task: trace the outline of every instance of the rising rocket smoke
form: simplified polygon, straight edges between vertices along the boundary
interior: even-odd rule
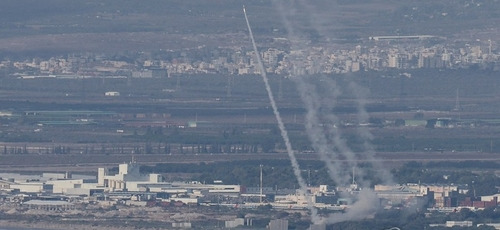
[[[345,164],[348,164],[347,168],[351,168],[355,161],[354,153],[350,150],[340,136],[339,131],[335,125],[338,125],[338,119],[335,115],[331,113],[333,107],[328,104],[335,101],[336,97],[327,99],[330,101],[324,103],[321,96],[318,94],[312,83],[308,83],[308,79],[312,82],[313,78],[302,75],[297,75],[292,78],[296,84],[307,111],[306,118],[306,130],[313,146],[322,161],[324,161],[330,174],[331,179],[338,185],[344,185],[350,181],[348,176],[342,176],[341,172],[342,168],[338,160],[342,158],[346,159]],[[289,39],[292,44],[292,48],[296,51],[304,50],[306,48],[304,43],[296,42],[301,39],[294,33],[294,29],[291,24],[287,16],[286,11],[280,1],[276,0],[274,2],[278,9],[289,35]],[[300,52],[294,52],[299,55],[292,55],[291,59],[296,62],[300,61]],[[302,73],[301,69],[294,72]],[[329,90],[335,93],[339,91]],[[330,125],[330,127],[324,125]]]
[[[357,130],[359,138],[362,140],[364,149],[361,154],[356,154],[352,151],[341,137],[342,135],[339,129],[331,129],[325,130],[326,134],[334,144],[342,156],[343,155],[348,160],[356,160],[356,155],[368,161],[372,161],[378,177],[381,178],[384,183],[392,183],[392,178],[387,170],[381,166],[378,162],[374,161],[374,149],[371,143],[373,136],[365,126],[358,126]],[[299,8],[304,10],[309,16],[309,21],[312,28],[314,28],[321,37],[329,37],[331,36],[322,25],[327,23],[331,24],[333,22],[326,22],[324,15],[318,13],[314,7],[310,2],[303,0],[298,0]],[[349,86],[347,88],[355,97],[357,103],[356,106],[358,111],[357,118],[359,124],[368,122],[369,115],[366,110],[366,104],[367,90],[350,80]],[[328,108],[323,110],[327,113],[323,113],[315,112],[318,114],[318,118],[332,124],[338,123],[339,119],[331,112],[334,107],[328,102],[323,104]],[[288,30],[290,39],[293,42],[297,37],[288,17],[286,17],[284,8],[282,4],[276,4],[280,12],[286,28]],[[304,49],[304,44],[299,44],[295,43],[294,48]],[[296,77],[297,84],[303,84],[304,80],[300,77]],[[333,97],[326,97],[334,100],[338,95],[333,95]],[[294,10],[289,10],[289,15],[295,13]],[[332,9],[328,8],[328,14],[332,14]],[[326,83],[333,81],[326,78]],[[304,96],[302,97],[306,105],[307,103]],[[287,2],[288,6],[294,5]],[[362,175],[365,171],[359,171]],[[280,2],[279,0],[275,0],[274,2]],[[315,122],[312,120],[307,120],[310,122]],[[304,95],[303,91],[300,95]],[[325,98],[324,96],[318,98]],[[335,84],[331,84],[335,87]]]
[[[355,158],[352,152],[348,149],[338,133],[336,127],[331,127],[339,124],[335,114],[331,114],[332,107],[323,105],[336,101],[335,100],[339,93],[335,88],[329,90],[334,94],[332,98],[328,98],[328,103],[324,103],[313,84],[307,82],[306,76],[302,75],[292,77],[296,84],[307,111],[306,118],[306,130],[313,147],[319,155],[320,158],[325,164],[328,169],[329,175],[334,182],[338,185],[348,184],[350,180],[349,175],[342,174],[342,168],[352,168],[355,162]],[[279,11],[286,28],[288,31],[289,39],[292,43],[292,47],[298,55],[292,56],[292,60],[298,61],[301,50],[305,49],[304,43],[296,42],[301,39],[294,33],[294,29],[286,15],[283,5],[276,0],[274,2]],[[344,158],[347,165],[340,165],[339,158]],[[295,72],[304,72],[296,68]],[[323,122],[322,118],[327,118]],[[330,138],[327,134],[331,134]]]
[[[300,168],[292,148],[286,129],[282,120],[279,112],[270,86],[268,80],[265,69],[259,54],[250,25],[249,21],[247,16],[245,7],[243,5],[243,10],[246,22],[251,40],[258,64],[265,86],[269,99],[281,133],[281,135],[285,143],[286,149],[292,165],[294,173],[298,181],[300,188],[301,193],[306,197],[307,201],[307,205],[311,213],[311,218],[314,223],[318,223],[319,219],[317,214],[317,210],[313,207],[311,198],[307,190],[307,186],[301,174]]]
[[[318,119],[318,115],[317,113],[320,109],[321,104],[319,103],[320,99],[316,93],[314,93],[316,89],[310,84],[304,83],[296,85],[298,86],[300,92],[308,92],[301,95],[302,99],[305,103],[306,108],[307,112],[306,117],[306,130],[309,137],[312,143],[313,147],[319,154],[321,160],[326,164],[330,178],[337,183],[340,183],[348,181],[348,178],[341,175],[338,170],[341,166],[332,153],[332,148],[327,138],[322,132],[318,132],[318,130],[322,130],[323,128]]]
[[[359,156],[367,160],[374,160],[374,155],[373,147],[369,144],[372,138],[371,134],[367,129],[362,127],[358,128],[358,134],[363,141],[363,151],[362,156],[353,152],[342,137],[341,131],[334,125],[339,123],[339,119],[333,113],[334,104],[321,100],[322,96],[319,96],[316,90],[308,83],[303,75],[305,71],[294,71],[294,73],[301,73],[294,77],[299,92],[307,110],[306,119],[306,129],[313,146],[330,171],[330,175],[337,184],[345,184],[346,180],[339,171],[344,169],[334,160],[344,157],[349,166],[354,165]],[[375,212],[378,205],[378,199],[372,191],[368,190],[362,190],[357,196],[357,201],[350,206],[346,213],[330,215],[324,221],[327,223],[335,223],[348,220],[352,220],[364,218]],[[285,9],[279,0],[273,0],[281,15],[286,28],[292,45],[292,49],[300,50],[304,50],[305,43],[299,43],[294,29],[291,24]],[[359,123],[367,121],[369,117],[366,108],[365,94],[355,85],[351,83],[348,89],[352,91],[356,98],[358,111],[357,119]],[[381,166],[375,166],[383,173],[379,173],[385,182],[391,181],[390,176]],[[299,0],[302,9],[311,10],[310,2]],[[314,23],[318,20],[310,20],[317,32],[324,36],[321,26]],[[333,98],[328,97],[334,102],[338,95],[333,95]],[[292,57],[292,60],[300,60],[300,57]],[[316,15],[315,13],[309,12],[309,15]],[[287,5],[293,5],[291,0]],[[330,124],[329,128],[323,124]],[[295,54],[301,53],[299,52],[292,52]],[[365,181],[362,185],[367,185]],[[336,85],[332,84],[334,89]]]
[[[393,184],[392,176],[391,176],[389,171],[384,168],[379,161],[375,161],[375,156],[374,158],[375,151],[374,147],[371,143],[373,136],[369,130],[364,126],[359,126],[357,129],[358,133],[363,141],[363,148],[364,156],[366,160],[371,161],[375,169],[378,169],[376,173],[377,173],[384,184]],[[363,122],[367,122],[369,119],[369,115],[366,109],[366,102],[365,98],[367,98],[367,90],[358,85],[354,82],[350,82],[348,86],[355,96],[357,100],[357,108],[358,112],[357,117],[359,123]]]

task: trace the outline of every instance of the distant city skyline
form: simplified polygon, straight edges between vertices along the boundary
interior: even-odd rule
[[[408,69],[434,68],[449,69],[467,68],[477,64],[479,68],[487,68],[493,70],[500,70],[500,55],[496,46],[497,40],[463,42],[459,44],[442,41],[434,45],[423,45],[427,41],[415,40],[401,42],[393,42],[387,41],[339,46],[335,44],[321,46],[317,45],[304,49],[291,51],[284,48],[268,48],[260,51],[260,55],[264,63],[267,73],[293,76],[311,74],[338,74],[361,71],[377,71],[395,69],[403,70]],[[49,59],[31,58],[21,61],[4,60],[0,62],[0,70],[4,69],[15,76],[52,75],[73,75],[93,77],[104,76],[130,76],[136,78],[166,77],[172,74],[259,74],[260,70],[256,65],[253,51],[246,48],[220,48],[212,51],[209,55],[202,56],[198,53],[206,48],[201,47],[197,50],[187,51],[170,51],[169,58],[150,58],[151,54],[136,55],[136,61],[128,57],[129,61],[118,60],[112,55],[94,54],[90,53],[53,57]]]

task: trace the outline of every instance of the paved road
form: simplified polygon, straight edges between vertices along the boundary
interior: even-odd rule
[[[0,171],[90,171],[94,172],[99,167],[115,167],[121,163],[130,162],[133,156],[127,155],[41,155],[31,154],[29,155],[0,155]],[[500,154],[496,154],[475,152],[447,152],[443,153],[437,152],[399,152],[395,153],[377,153],[374,158],[366,157],[362,157],[357,160],[361,162],[374,161],[380,162],[389,167],[396,167],[410,161],[428,162],[431,161],[467,161],[471,160],[492,161],[500,161]],[[215,154],[183,155],[163,155],[158,154],[146,155],[135,155],[134,158],[137,163],[145,165],[153,165],[159,163],[184,163],[217,162],[241,160],[255,160],[288,159],[287,154],[281,153],[274,153],[272,154]],[[319,160],[318,154],[310,153],[308,154],[297,154],[297,158],[303,160]],[[340,158],[339,161],[345,161],[345,159]]]

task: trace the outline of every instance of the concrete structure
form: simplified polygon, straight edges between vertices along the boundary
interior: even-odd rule
[[[32,209],[53,210],[63,210],[74,209],[74,205],[66,201],[48,200],[29,200],[31,201],[24,202],[22,205]]]
[[[81,188],[85,188],[97,190],[102,189],[106,192],[146,192],[167,194],[169,198],[168,201],[181,202],[185,204],[194,204],[199,203],[201,198],[209,194],[219,194],[228,197],[238,197],[241,192],[241,185],[209,184],[174,182],[164,182],[162,176],[158,174],[141,175],[139,171],[139,166],[134,162],[124,164],[120,164],[118,174],[110,175],[106,169],[102,168],[98,169],[98,173],[97,184],[81,185]],[[88,193],[93,193],[89,189]],[[74,189],[79,188],[76,185]],[[71,185],[66,186],[71,187]]]
[[[47,190],[48,190],[52,189],[48,186],[45,186],[45,184],[40,182],[36,182],[38,183],[26,183],[12,184],[10,185],[10,189],[15,190],[19,190],[19,192],[24,193],[41,193]]]
[[[235,228],[241,226],[243,226],[245,223],[245,219],[243,218],[237,218],[234,220],[225,221],[225,227],[228,228]]]
[[[93,188],[96,186],[91,183],[95,181],[95,177],[83,175],[72,175],[69,173],[44,173],[41,175],[27,175],[12,173],[2,173],[0,176],[3,180],[0,180],[0,188],[3,190],[17,190],[22,193],[40,193],[44,192],[65,193],[66,189],[73,188]],[[72,177],[75,179],[70,179]]]
[[[133,71],[132,73],[132,77],[135,78],[164,78],[168,76],[167,71],[166,69],[154,68],[149,68],[151,69],[146,69],[138,71]]]
[[[107,91],[109,92],[105,92],[105,96],[113,97],[114,96],[120,96],[120,93],[115,91]]]
[[[0,180],[0,190],[10,190],[11,185],[16,184],[12,181],[6,180]]]
[[[108,189],[111,191],[127,191],[126,182],[129,181],[148,181],[148,177],[140,175],[139,166],[134,162],[127,164],[119,164],[119,173],[115,175],[107,175],[106,169],[98,169],[98,184],[102,182],[104,188]]]
[[[446,68],[459,69],[473,66],[490,67],[496,70],[500,69],[500,56],[496,45],[497,41],[488,39],[454,40],[450,42],[436,42],[436,44],[423,43],[422,40],[446,40],[446,38],[432,35],[411,35],[409,36],[377,36],[369,37],[372,42],[357,44],[339,49],[333,45],[315,46],[298,50],[290,50],[285,47],[264,49],[260,54],[264,63],[266,72],[283,75],[295,75],[328,73],[342,73],[355,72],[361,70],[383,70],[387,68],[402,68],[406,69],[423,68]],[[12,72],[21,79],[48,78],[72,78],[76,79],[97,77],[108,78],[122,78],[125,71],[131,73],[129,77],[138,78],[153,78],[170,77],[170,75],[201,74],[258,74],[260,70],[256,66],[255,55],[253,51],[249,51],[242,47],[237,46],[232,48],[222,47],[206,56],[201,56],[197,49],[182,51],[182,58],[175,58],[171,60],[155,60],[143,55],[149,55],[145,53],[139,57],[129,56],[138,60],[146,58],[143,64],[112,60],[114,56],[101,56],[89,53],[82,58],[57,58],[53,57],[46,60],[0,61],[0,69]],[[30,76],[26,75],[27,72],[35,72]],[[284,42],[275,37],[274,41]],[[388,54],[395,54],[391,58]]]
[[[369,37],[370,40],[378,41],[389,40],[421,40],[433,38],[438,38],[437,36],[427,35],[415,35],[413,36],[377,36]]]
[[[9,117],[13,116],[13,113],[10,111],[0,111],[0,117]]]
[[[46,178],[48,180],[55,180],[64,179],[68,179],[72,178],[72,177],[71,173],[67,172],[65,173],[44,173],[42,174],[42,178]]]
[[[454,227],[456,226],[461,227],[472,227],[473,225],[472,221],[446,221],[445,226],[448,227]]]
[[[483,196],[480,197],[481,201],[483,201],[487,202],[495,200],[499,200],[500,196],[500,194],[493,194],[495,195]]]
[[[274,220],[271,220],[268,226],[268,229],[271,230],[288,230],[288,220],[282,219],[278,219]]]
[[[46,184],[52,185],[52,193],[61,194],[67,193],[66,192],[66,190],[72,188],[82,188],[82,184],[84,184],[84,180],[79,180],[61,180],[47,181]]]
[[[14,173],[0,173],[0,178],[4,179],[2,180],[7,180],[11,182],[20,183],[25,183],[31,181],[39,181],[43,180],[43,176],[39,175],[29,175]]]
[[[326,228],[326,224],[313,224],[307,229],[310,230],[325,230]]]
[[[477,224],[477,226],[478,228],[482,226],[490,226],[496,229],[496,230],[500,230],[500,223],[487,223],[483,224]]]
[[[459,206],[458,202],[456,199],[459,193],[463,193],[467,191],[462,189],[460,185],[437,185],[415,184],[407,184],[403,185],[375,185],[375,191],[379,197],[397,202],[398,200],[401,202],[405,200],[410,200],[416,197],[422,197],[427,196],[429,199],[434,201],[434,207],[442,208],[445,207],[455,207]]]
[[[189,198],[177,197],[173,197],[168,200],[171,202],[180,202],[184,204],[197,204],[199,203],[199,199],[197,198]]]
[[[99,168],[98,171],[98,186],[104,186],[105,184],[105,176],[109,175],[108,174],[108,170],[105,168]]]
[[[192,226],[190,222],[181,222],[177,223],[172,223],[172,228],[191,228]]]
[[[476,198],[467,197],[463,200],[460,202],[460,206],[468,207],[472,207],[476,209],[482,209],[486,208],[495,207],[498,205],[498,197],[496,196],[488,196],[488,198],[483,199],[481,196],[481,200],[476,200]]]

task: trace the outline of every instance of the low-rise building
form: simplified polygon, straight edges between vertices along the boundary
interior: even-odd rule
[[[472,227],[473,225],[472,221],[446,221],[445,226],[448,227]]]
[[[288,228],[288,220],[284,219],[277,219],[275,220],[271,220],[268,226],[268,229],[271,230],[287,230]]]

